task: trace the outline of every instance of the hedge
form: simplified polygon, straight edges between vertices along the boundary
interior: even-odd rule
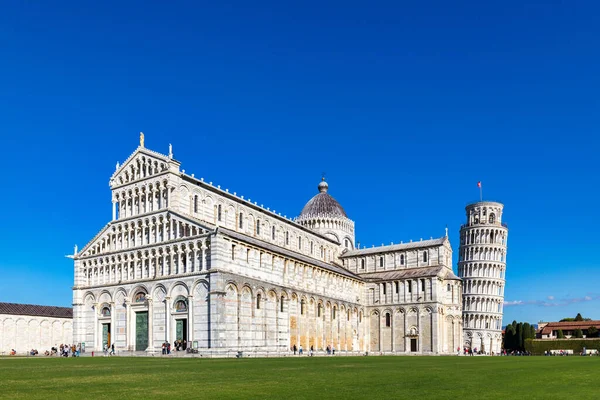
[[[543,355],[546,350],[573,350],[574,354],[580,353],[584,347],[587,349],[596,349],[600,350],[600,339],[596,338],[590,339],[529,339],[525,340],[525,349],[535,355]]]

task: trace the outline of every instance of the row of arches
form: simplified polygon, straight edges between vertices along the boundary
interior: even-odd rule
[[[255,348],[288,350],[295,345],[297,348],[302,347],[307,350],[312,346],[315,350],[324,350],[328,345],[340,350],[360,350],[365,343],[360,340],[359,333],[363,328],[363,310],[352,304],[340,302],[295,292],[262,287],[254,288],[248,284],[230,281],[226,286],[225,295],[226,347],[242,349]]]
[[[486,260],[488,261],[505,262],[506,248],[493,248],[483,247],[485,248],[477,247],[468,248],[460,247],[459,261],[482,261]]]
[[[492,229],[474,228],[476,229],[463,230],[461,233],[461,245],[486,244],[495,244],[506,245],[506,237],[507,233],[505,229]]]
[[[42,355],[45,350],[50,351],[52,347],[57,347],[61,344],[73,344],[72,319],[65,319],[29,316],[14,316],[0,319],[0,353],[8,354],[13,349],[18,353],[22,354],[28,352],[32,349],[38,350]]]
[[[167,170],[168,166],[165,162],[141,155],[130,161],[128,166],[121,172],[117,178],[117,182],[119,185],[131,182],[140,179],[156,175]]]
[[[170,203],[170,188],[166,179],[162,181],[149,182],[132,188],[113,191],[113,219],[122,219],[167,208]]]
[[[199,240],[191,240],[171,245],[155,247],[141,251],[131,251],[109,256],[102,256],[84,260],[81,263],[84,280],[83,284],[92,286],[161,277],[167,277],[204,271],[210,269],[210,240],[206,237]]]
[[[502,313],[502,306],[503,302],[501,299],[495,298],[476,297],[470,296],[464,296],[463,301],[463,311],[478,311],[485,312]]]
[[[319,229],[326,229],[341,230],[346,232],[352,235],[354,232],[354,223],[347,218],[316,217],[299,217],[294,220],[301,225],[306,227],[312,230]]]
[[[479,279],[465,278],[463,281],[463,286],[464,294],[483,294],[497,296],[504,296],[504,286],[503,282],[492,280]]]
[[[209,231],[182,219],[165,212],[155,216],[124,222],[115,222],[111,226],[100,238],[95,238],[90,246],[82,251],[82,256],[87,256],[129,249],[136,247],[189,237],[201,235]]]
[[[463,314],[463,322],[464,328],[475,329],[484,329],[499,330],[501,329],[502,317],[500,316],[493,316],[482,314],[473,314],[469,313],[467,314]]]
[[[489,223],[490,224],[499,223],[502,213],[502,205],[488,205],[484,206],[478,205],[467,206],[467,219],[469,224]]]
[[[481,263],[469,263],[464,265],[459,265],[458,269],[458,273],[460,277],[487,277],[501,279],[505,279],[505,267],[503,264]]]

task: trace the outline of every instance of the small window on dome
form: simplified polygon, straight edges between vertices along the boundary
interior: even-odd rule
[[[109,317],[111,316],[111,312],[109,307],[103,307],[101,311],[101,315],[104,317]]]

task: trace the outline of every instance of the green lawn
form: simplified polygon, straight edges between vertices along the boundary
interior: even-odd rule
[[[349,399],[412,398],[425,400],[454,398],[467,399],[567,399],[593,399],[600,393],[600,357],[401,357],[299,357],[263,359],[235,359],[98,357],[90,358],[42,358],[0,358],[0,398],[39,399],[111,399],[188,398],[217,399],[235,398],[252,399],[311,399],[330,398]]]

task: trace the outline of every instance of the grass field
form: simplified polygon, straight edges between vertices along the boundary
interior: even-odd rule
[[[232,359],[100,357],[89,358],[0,358],[0,398],[20,399],[148,399],[152,398],[251,399],[384,399],[410,398],[421,399],[552,399],[595,399],[600,393],[600,357],[315,357],[264,359]]]

